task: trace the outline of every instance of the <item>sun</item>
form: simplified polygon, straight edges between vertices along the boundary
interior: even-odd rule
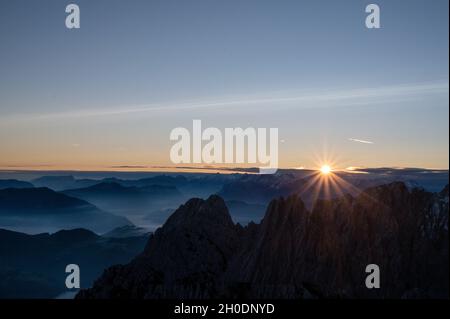
[[[320,168],[320,172],[324,175],[327,175],[331,173],[332,170],[330,166],[328,165],[324,165]]]

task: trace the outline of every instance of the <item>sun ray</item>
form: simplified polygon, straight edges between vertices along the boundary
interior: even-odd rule
[[[321,199],[342,198],[342,202],[345,206],[351,204],[350,198],[344,195],[356,196],[362,192],[362,191],[347,180],[345,172],[335,168],[338,167],[335,157],[329,157],[327,152],[327,155],[322,157],[322,160],[316,157],[317,168],[304,176],[305,182],[299,191],[299,195],[310,201],[312,211],[314,210],[317,200]]]

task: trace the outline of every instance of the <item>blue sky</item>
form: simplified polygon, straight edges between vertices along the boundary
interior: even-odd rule
[[[168,165],[170,129],[178,126],[191,127],[193,119],[202,119],[205,126],[226,127],[278,127],[283,143],[280,148],[280,161],[283,166],[314,166],[316,157],[333,156],[340,166],[413,166],[448,168],[448,1],[375,1],[381,8],[381,30],[365,29],[365,7],[371,1],[222,1],[119,1],[113,0],[75,1],[81,8],[81,30],[67,30],[64,24],[66,2],[61,0],[27,1],[7,1],[0,2],[0,146],[2,150],[1,166],[105,167],[109,165]],[[368,140],[374,144],[354,143],[349,138]]]

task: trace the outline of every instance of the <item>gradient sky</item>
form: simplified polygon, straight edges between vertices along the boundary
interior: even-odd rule
[[[279,127],[280,140],[280,164],[284,167],[315,167],[319,162],[332,161],[339,167],[357,166],[374,167],[386,166],[407,167],[448,168],[449,139],[448,0],[403,0],[375,1],[381,8],[381,30],[370,30],[365,27],[365,7],[370,1],[180,0],[141,1],[93,0],[74,0],[81,8],[81,30],[65,29],[65,7],[70,1],[52,0],[31,1],[1,0],[0,5],[0,168],[24,167],[28,168],[105,169],[122,165],[169,165],[170,131],[179,126],[191,128],[193,119],[202,119],[204,127]]]

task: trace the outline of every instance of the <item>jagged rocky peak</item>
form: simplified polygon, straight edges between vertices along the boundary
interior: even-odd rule
[[[403,183],[392,183],[367,189],[356,197],[346,196],[334,199],[317,201],[312,211],[308,211],[299,196],[291,196],[272,201],[261,224],[251,224],[246,227],[234,225],[223,200],[217,196],[212,196],[206,200],[192,199],[182,205],[150,239],[144,252],[128,265],[111,267],[92,288],[79,294],[79,298],[211,298],[243,296],[250,298],[304,298],[308,297],[395,298],[416,296],[425,297],[448,297],[448,186],[440,193],[430,193],[420,189],[409,190]],[[365,284],[365,267],[370,264],[377,264],[381,270],[381,289],[368,290]]]
[[[169,256],[173,254],[168,261],[170,264],[173,260],[180,259],[186,267],[186,262],[183,258],[190,259],[188,263],[192,262],[198,265],[199,269],[203,268],[201,260],[193,261],[192,259],[204,258],[205,264],[207,264],[208,260],[220,263],[231,254],[237,243],[239,228],[234,224],[223,200],[218,196],[212,195],[207,200],[199,199],[191,199],[185,204],[179,207],[169,218],[163,227],[159,228],[151,238],[143,254],[153,257],[164,260]],[[177,268],[181,265],[175,265]]]
[[[215,296],[223,284],[221,279],[224,272],[227,268],[229,260],[236,249],[238,244],[239,227],[234,225],[223,200],[217,196],[211,196],[207,200],[197,199],[192,199],[178,208],[162,227],[157,230],[150,238],[144,252],[128,265],[111,267],[100,279],[92,289],[80,293],[79,298],[111,298],[118,297],[141,298],[199,298]],[[130,288],[130,282],[135,286]]]
[[[281,197],[277,199],[271,201],[267,209],[266,214],[262,222],[262,225],[266,225],[271,224],[274,222],[280,223],[281,222],[291,222],[296,219],[302,217],[303,215],[308,213],[304,203],[299,195],[291,195],[286,198]]]
[[[358,197],[360,201],[374,202],[374,200],[378,202],[382,201],[385,205],[394,206],[405,204],[405,201],[413,195],[419,199],[424,200],[423,196],[431,196],[431,194],[419,188],[408,189],[408,188],[404,182],[395,182],[387,184],[373,187],[367,189],[361,193]]]
[[[163,232],[179,227],[188,228],[190,227],[195,228],[203,226],[225,228],[235,228],[234,224],[223,199],[216,195],[212,195],[206,200],[195,198],[191,199],[177,209],[168,219],[164,226],[158,231]]]
[[[284,199],[275,200],[270,204],[256,238],[234,262],[228,275],[232,280],[249,283],[247,295],[264,298],[279,297],[304,297],[311,294],[311,286],[317,296],[328,297],[338,296],[343,297],[400,297],[411,289],[425,286],[427,277],[434,277],[428,284],[433,294],[439,291],[448,293],[448,287],[442,286],[442,279],[448,278],[448,262],[445,258],[448,254],[448,205],[437,205],[435,195],[418,189],[410,191],[403,183],[393,183],[368,189],[356,197],[346,196],[331,200],[320,200],[316,202],[311,213],[306,210],[301,200],[294,196]],[[364,286],[365,267],[372,263],[379,265],[384,275],[382,279],[383,290],[369,290]],[[431,209],[436,210],[433,214],[434,220],[428,217]],[[427,229],[427,236],[422,229]]]

